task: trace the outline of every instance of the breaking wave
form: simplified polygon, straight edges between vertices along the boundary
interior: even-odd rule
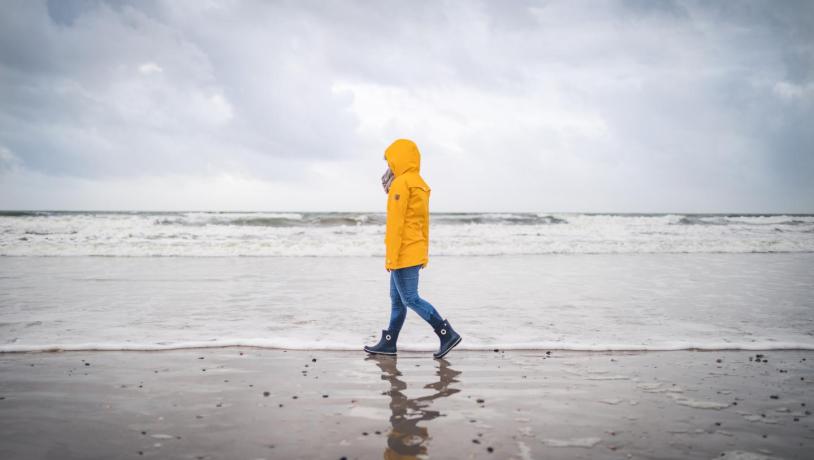
[[[0,256],[275,256],[298,257],[347,256],[378,256],[383,255],[384,213],[234,212],[92,212],[0,211]],[[814,215],[729,214],[610,214],[553,213],[432,213],[430,255],[483,256],[537,254],[719,253],[814,252]]]

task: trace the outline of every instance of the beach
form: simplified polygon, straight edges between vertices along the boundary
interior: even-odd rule
[[[749,458],[806,458],[814,447],[814,425],[810,410],[814,400],[814,351],[777,351],[757,354],[743,351],[691,352],[456,351],[438,362],[427,353],[401,353],[398,358],[365,356],[361,351],[301,351],[232,347],[148,352],[81,352],[0,354],[0,456],[5,459],[154,458],[202,459],[237,458],[519,458]]]

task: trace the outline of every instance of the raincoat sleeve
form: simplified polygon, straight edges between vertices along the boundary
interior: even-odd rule
[[[386,269],[397,265],[401,246],[405,220],[405,216],[409,199],[409,189],[404,180],[394,180],[388,196],[385,242],[386,248]]]

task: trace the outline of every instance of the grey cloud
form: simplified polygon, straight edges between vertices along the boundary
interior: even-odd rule
[[[517,177],[545,178],[575,193],[587,182],[618,207],[636,211],[641,190],[653,191],[653,199],[700,194],[720,197],[720,207],[795,202],[796,209],[814,208],[814,190],[806,178],[814,176],[814,136],[807,127],[814,114],[814,2],[729,2],[628,0],[597,3],[525,1],[419,2],[140,2],[84,1],[15,2],[0,19],[0,146],[13,153],[23,167],[47,173],[91,178],[184,172],[205,174],[217,170],[243,171],[259,177],[293,181],[302,179],[308,166],[320,161],[359,161],[372,141],[360,134],[358,114],[352,110],[357,95],[333,91],[336,83],[371,85],[443,97],[460,90],[484,100],[503,101],[507,116],[459,141],[472,160],[466,167],[476,181],[495,175],[504,179],[489,182],[511,196]],[[565,131],[546,118],[552,103],[601,121],[607,132],[600,137]],[[470,112],[448,114],[462,126],[478,126],[493,117],[492,107],[474,104]],[[422,143],[443,157],[444,143],[430,136]],[[397,119],[378,136],[400,135]],[[512,113],[541,116],[541,122],[513,119]],[[440,170],[456,170],[438,160]]]

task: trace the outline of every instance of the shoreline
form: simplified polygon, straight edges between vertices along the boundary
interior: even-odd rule
[[[484,346],[456,347],[455,352],[463,353],[502,352],[509,351],[518,352],[543,353],[547,351],[554,352],[598,353],[632,352],[636,353],[679,352],[723,352],[798,351],[803,352],[814,351],[813,345],[793,346],[780,345],[776,347],[768,347],[764,345],[749,346],[719,347],[713,345],[685,347],[684,346],[668,347],[657,346],[644,348],[635,346],[599,346],[595,348],[581,346],[569,347],[528,347],[511,345],[494,347]],[[105,347],[97,347],[82,345],[53,346],[23,345],[18,349],[14,346],[0,346],[0,355],[6,354],[102,352],[152,352],[242,348],[260,350],[306,352],[351,352],[362,351],[362,346],[356,348],[344,347],[329,348],[252,345],[246,344],[249,341],[237,341],[233,344],[160,346],[153,347],[139,345],[129,348],[115,346]],[[435,351],[438,347],[428,346],[400,348],[399,353],[424,353]]]
[[[527,351],[505,350],[487,352],[456,350],[440,361],[425,353],[401,352],[396,358],[367,356],[363,352],[279,350],[245,347],[113,352],[41,352],[0,354],[0,455],[4,458],[277,458],[490,458],[801,458],[814,447],[814,351],[667,351],[621,352]]]

